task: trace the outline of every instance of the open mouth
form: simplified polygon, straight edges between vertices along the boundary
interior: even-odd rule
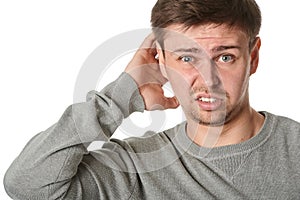
[[[219,109],[221,106],[223,101],[222,98],[215,97],[208,95],[199,95],[195,100],[198,104],[201,110],[208,111],[213,111]]]
[[[207,103],[213,103],[217,101],[217,100],[218,99],[214,98],[201,97],[196,100],[201,101]]]

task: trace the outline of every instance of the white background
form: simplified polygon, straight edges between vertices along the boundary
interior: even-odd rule
[[[20,152],[29,139],[39,132],[45,129],[57,121],[67,106],[72,104],[74,87],[78,73],[83,63],[90,53],[103,42],[120,33],[140,28],[150,28],[150,11],[156,0],[130,0],[126,1],[116,0],[104,1],[54,0],[50,1],[32,0],[23,1],[19,0],[7,1],[1,0],[0,5],[0,136],[1,157],[0,164],[0,177],[1,183],[5,172],[13,160]],[[260,66],[256,74],[252,77],[250,94],[252,106],[258,110],[266,110],[273,113],[287,116],[300,122],[299,104],[300,100],[299,89],[300,79],[298,74],[300,66],[299,54],[298,49],[300,45],[300,33],[297,27],[299,23],[300,14],[296,0],[287,0],[283,2],[278,0],[267,1],[263,0],[257,0],[263,14],[263,24],[261,34],[262,42]],[[125,66],[117,66],[111,75],[112,80],[122,72]],[[3,184],[0,186],[0,200],[10,199],[4,192]],[[167,120],[176,123],[182,116],[174,119],[168,115]]]

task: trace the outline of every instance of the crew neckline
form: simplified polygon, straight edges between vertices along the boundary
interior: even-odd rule
[[[264,111],[259,113],[263,114],[265,116],[265,120],[259,132],[254,136],[248,140],[237,144],[223,146],[210,148],[200,146],[195,143],[187,136],[186,129],[187,122],[186,121],[182,123],[178,126],[178,130],[174,139],[174,144],[181,152],[181,154],[188,153],[195,157],[211,159],[216,158],[222,158],[249,152],[257,148],[267,141],[271,134],[274,128],[274,124],[276,123],[276,116],[270,113]]]

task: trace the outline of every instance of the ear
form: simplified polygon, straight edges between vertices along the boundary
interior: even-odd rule
[[[256,37],[255,41],[254,39],[254,44],[251,51],[251,61],[250,66],[251,64],[250,75],[251,75],[255,73],[257,69],[259,61],[259,52],[261,44],[261,40],[260,37]]]
[[[156,48],[157,54],[156,59],[158,59],[160,69],[161,73],[164,77],[164,78],[168,79],[166,71],[165,63],[165,59],[163,51],[159,43],[156,40]]]

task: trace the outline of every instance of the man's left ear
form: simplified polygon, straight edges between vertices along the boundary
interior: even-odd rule
[[[259,61],[259,52],[261,44],[261,40],[260,37],[256,37],[254,41],[254,45],[252,46],[251,55],[251,61],[250,65],[251,65],[250,73],[251,75],[255,73],[257,69]]]

